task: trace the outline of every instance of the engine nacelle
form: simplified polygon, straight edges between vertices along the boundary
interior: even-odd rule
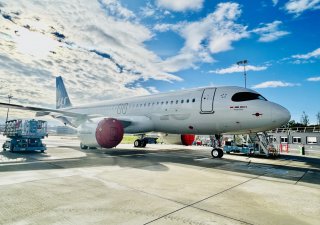
[[[183,135],[177,134],[164,134],[162,137],[165,143],[172,144],[185,145],[187,146],[192,145],[195,139],[195,135],[193,134],[181,134]]]
[[[192,143],[193,143],[195,139],[195,135],[193,134],[184,134],[182,135],[181,136],[181,140],[182,144],[188,146],[192,145]]]
[[[80,139],[82,144],[91,147],[95,147],[112,148],[118,145],[122,141],[124,133],[123,125],[119,120],[112,118],[102,118],[104,119],[94,122],[89,122],[82,125],[78,128],[78,135]]]

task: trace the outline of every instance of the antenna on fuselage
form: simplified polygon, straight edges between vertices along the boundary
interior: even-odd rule
[[[241,60],[243,61],[238,61],[237,64],[238,66],[243,65],[244,69],[244,75],[245,87],[246,89],[246,82],[247,78],[246,69],[246,65],[248,64],[248,60]]]

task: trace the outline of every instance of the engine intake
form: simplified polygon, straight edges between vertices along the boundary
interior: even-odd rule
[[[122,123],[118,120],[114,118],[96,118],[92,120],[80,125],[77,130],[78,130],[78,135],[81,142],[81,145],[91,147],[96,147],[111,148],[116,146],[120,143],[123,138],[124,133],[124,129]]]
[[[193,144],[191,143],[193,143],[195,139],[195,135],[193,134],[184,134],[182,135],[181,136],[181,143],[184,145],[189,146]]]
[[[193,134],[165,134],[162,137],[165,143],[172,144],[185,145],[187,146],[192,145],[195,139],[195,135]]]
[[[105,118],[98,123],[95,134],[97,142],[101,147],[106,148],[111,148],[116,146],[120,143],[123,138],[124,132],[123,126],[122,126],[121,122],[113,118]]]

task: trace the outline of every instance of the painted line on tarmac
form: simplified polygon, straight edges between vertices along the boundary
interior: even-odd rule
[[[211,158],[206,157],[204,158],[197,158],[193,160],[195,161],[199,161],[211,159]]]

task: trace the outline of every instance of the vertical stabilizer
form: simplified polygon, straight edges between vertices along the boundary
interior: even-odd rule
[[[56,109],[71,107],[72,105],[69,98],[68,94],[66,90],[61,76],[57,77],[56,78]]]

